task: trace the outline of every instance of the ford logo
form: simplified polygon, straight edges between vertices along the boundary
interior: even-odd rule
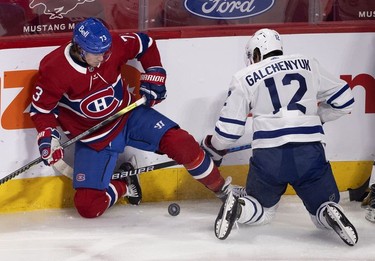
[[[254,16],[258,15],[270,9],[274,4],[274,0],[185,0],[184,4],[186,9],[190,12],[198,16],[211,19],[236,19]]]

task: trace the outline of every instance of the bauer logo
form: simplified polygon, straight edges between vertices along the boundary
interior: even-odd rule
[[[211,19],[236,19],[254,16],[258,15],[265,12],[271,8],[274,4],[274,0],[185,0],[184,4],[186,9],[190,12],[198,16]]]

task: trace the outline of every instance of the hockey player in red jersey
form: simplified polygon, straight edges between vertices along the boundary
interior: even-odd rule
[[[31,117],[35,124],[38,134],[38,144],[41,155],[46,165],[52,165],[63,157],[64,152],[59,142],[60,136],[58,125],[70,139],[76,136],[134,102],[134,97],[123,84],[121,77],[121,66],[129,60],[138,59],[145,70],[141,77],[140,94],[147,98],[147,102],[83,139],[75,143],[73,185],[75,189],[74,204],[80,215],[87,218],[93,218],[101,215],[121,197],[125,195],[135,180],[111,180],[119,154],[124,151],[125,146],[131,146],[142,150],[155,152],[166,155],[185,167],[194,178],[216,194],[222,200],[232,187],[230,178],[224,180],[212,160],[189,133],[179,127],[178,124],[156,111],[151,107],[167,98],[165,85],[166,75],[156,43],[152,38],[143,33],[111,34],[105,25],[98,19],[90,18],[76,25],[71,42],[63,45],[45,56],[40,63],[39,76],[32,95]]]

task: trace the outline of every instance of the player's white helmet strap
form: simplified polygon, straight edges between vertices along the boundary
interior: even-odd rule
[[[245,61],[247,66],[254,63],[253,56],[255,48],[259,48],[261,55],[261,60],[263,60],[264,55],[276,50],[280,50],[283,51],[283,48],[281,38],[279,34],[279,33],[274,30],[270,29],[261,29],[254,33],[254,34],[250,39],[247,44],[245,48],[245,53],[246,59]]]

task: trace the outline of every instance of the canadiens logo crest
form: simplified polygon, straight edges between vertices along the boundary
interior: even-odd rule
[[[77,6],[84,4],[84,3],[95,2],[95,0],[75,0],[77,1],[67,0],[54,1],[44,0],[32,0],[29,5],[30,8],[33,9],[38,6],[43,8],[43,12],[45,15],[49,15],[50,20],[51,19],[60,19],[64,18],[64,15],[68,14],[68,13],[77,8]]]
[[[85,181],[85,174],[81,173],[79,173],[78,175],[77,173],[76,180],[77,181]]]
[[[85,98],[80,104],[80,108],[82,113],[89,118],[94,119],[99,119],[111,115],[119,106],[120,102],[115,96],[115,92],[112,87],[108,87],[108,88],[97,92]]]

